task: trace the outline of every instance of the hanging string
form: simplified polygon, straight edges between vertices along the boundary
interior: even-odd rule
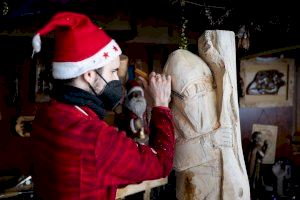
[[[171,4],[175,4],[179,2],[181,7],[181,12],[182,18],[180,34],[180,48],[185,49],[187,48],[188,42],[186,35],[186,29],[188,21],[186,17],[185,16],[185,9],[187,5],[188,4],[192,5],[194,8],[194,6],[203,7],[204,9],[204,14],[206,17],[210,26],[218,26],[222,25],[227,18],[231,15],[232,9],[227,8],[223,6],[206,5],[206,3],[200,4],[192,1],[184,0],[170,0]],[[222,10],[226,12],[220,16],[213,16],[217,14],[212,12],[212,11],[217,9]]]
[[[271,117],[269,116],[265,110],[266,109],[262,109],[261,113],[260,114],[256,123],[261,123],[261,120],[264,115],[265,115],[265,119],[268,121],[264,121],[270,124],[268,125],[270,125],[274,124],[269,122],[272,122],[270,121]]]
[[[185,1],[185,3],[187,3],[198,6],[203,7],[211,8],[220,9],[227,9],[224,7],[219,6],[205,5],[205,3],[203,4],[201,4],[189,1]]]

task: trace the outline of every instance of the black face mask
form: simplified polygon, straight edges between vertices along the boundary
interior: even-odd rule
[[[116,107],[122,102],[123,98],[123,92],[122,85],[120,80],[115,80],[108,82],[96,71],[95,72],[105,81],[106,85],[101,94],[97,94],[91,86],[90,87],[95,95],[102,101],[106,110],[114,110],[115,106]]]
[[[107,83],[103,91],[100,95],[97,95],[97,97],[103,101],[106,110],[114,110],[114,108],[120,104],[123,98],[122,85],[120,80],[114,80]]]

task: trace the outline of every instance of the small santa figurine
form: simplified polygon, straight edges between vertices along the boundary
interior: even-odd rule
[[[138,143],[143,144],[148,144],[148,140],[149,128],[148,123],[149,121],[147,115],[147,104],[146,100],[144,96],[144,91],[137,81],[133,80],[129,80],[126,84],[126,94],[123,109],[122,115],[117,117],[117,124],[119,129],[125,130],[128,136],[135,139]]]

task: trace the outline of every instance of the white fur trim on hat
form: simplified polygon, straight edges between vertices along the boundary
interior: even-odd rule
[[[142,88],[139,86],[135,86],[129,90],[127,94],[128,97],[132,92],[137,91],[141,91],[142,95],[143,96],[144,96],[144,92]]]
[[[37,34],[33,37],[32,41],[32,45],[33,49],[32,57],[33,59],[34,54],[40,52],[41,48],[41,39],[39,34]]]
[[[102,67],[107,64],[122,53],[122,52],[120,48],[117,43],[113,40],[111,40],[107,45],[95,54],[92,56],[83,60],[75,62],[53,62],[53,77],[56,79],[68,79],[77,77],[86,72],[90,70],[97,69]],[[105,57],[104,54],[108,55],[108,57]]]

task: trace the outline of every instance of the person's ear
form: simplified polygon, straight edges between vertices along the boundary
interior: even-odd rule
[[[95,74],[94,70],[90,70],[86,72],[82,75],[82,76],[84,80],[85,81],[89,83],[91,85],[93,85],[96,80],[96,72]]]

